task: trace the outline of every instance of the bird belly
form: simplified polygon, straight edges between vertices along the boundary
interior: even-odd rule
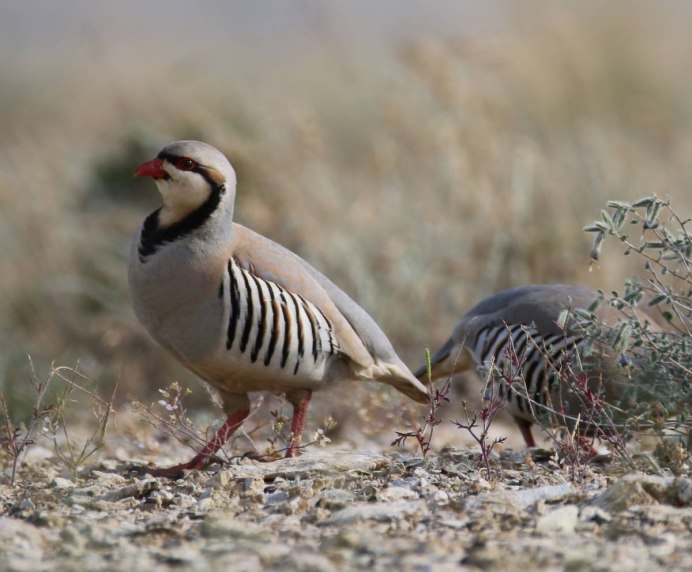
[[[203,378],[216,388],[225,392],[236,393],[242,393],[260,391],[287,392],[298,389],[319,390],[329,379],[328,372],[330,363],[326,360],[318,364],[313,364],[305,361],[297,362],[299,366],[297,372],[294,367],[282,367],[276,363],[271,363],[265,366],[259,359],[252,363],[246,354],[239,354],[234,351],[215,355],[196,364],[196,369]]]

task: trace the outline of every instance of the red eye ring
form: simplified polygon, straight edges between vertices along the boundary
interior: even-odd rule
[[[197,167],[197,163],[193,160],[189,158],[185,157],[180,157],[176,159],[174,164],[177,169],[184,171],[191,171]]]

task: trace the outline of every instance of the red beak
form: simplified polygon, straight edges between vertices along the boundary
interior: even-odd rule
[[[134,175],[136,177],[152,177],[156,179],[166,177],[167,173],[163,167],[163,159],[155,159],[144,163],[137,168]]]

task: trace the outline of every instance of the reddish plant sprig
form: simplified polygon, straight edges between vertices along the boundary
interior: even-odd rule
[[[466,421],[464,422],[453,420],[452,422],[455,426],[468,432],[478,445],[481,453],[477,467],[484,466],[489,479],[492,473],[490,462],[491,453],[496,446],[507,441],[505,436],[490,439],[489,432],[496,415],[504,408],[508,389],[502,389],[496,388],[496,384],[490,383],[489,395],[487,394],[483,405],[478,411],[470,412],[466,401],[461,401]],[[504,380],[509,379],[511,383],[515,383],[517,379],[512,379],[512,376],[507,376]],[[492,367],[488,374],[491,375]]]
[[[449,402],[449,394],[451,390],[451,378],[448,378],[441,387],[437,387],[430,382],[428,396],[428,411],[423,419],[424,423],[422,425],[411,421],[411,431],[395,431],[397,436],[391,443],[392,446],[404,446],[409,438],[415,439],[422,454],[425,458],[431,447],[431,443],[435,428],[443,421],[439,416],[439,411],[443,404]],[[429,352],[427,353],[428,364],[430,363]],[[428,373],[430,373],[430,367],[428,366]]]

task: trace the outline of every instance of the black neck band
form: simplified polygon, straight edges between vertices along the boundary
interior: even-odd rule
[[[210,179],[205,177],[211,188],[211,193],[205,202],[196,209],[179,221],[165,228],[160,228],[159,218],[160,208],[149,215],[143,223],[138,249],[140,261],[145,262],[146,258],[156,252],[162,245],[173,242],[195,231],[204,225],[218,207],[225,192],[225,185],[214,185]]]

